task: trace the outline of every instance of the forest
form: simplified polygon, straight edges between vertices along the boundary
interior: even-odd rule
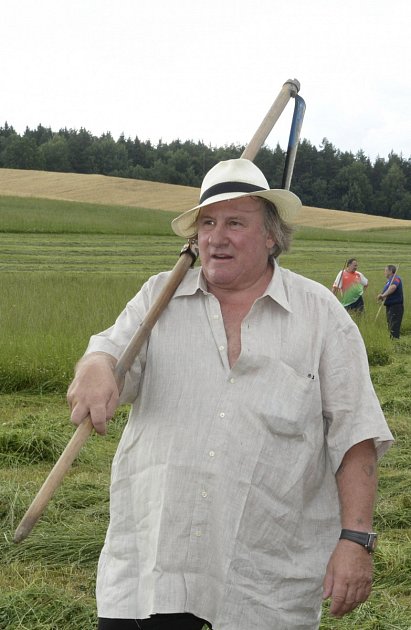
[[[200,141],[176,139],[168,144],[160,140],[155,144],[149,140],[141,141],[137,136],[133,139],[121,135],[116,141],[109,132],[97,137],[85,129],[61,129],[57,132],[40,124],[34,130],[27,128],[23,134],[17,133],[13,127],[6,122],[0,129],[0,168],[5,168],[97,174],[199,187],[204,175],[214,164],[223,159],[240,157],[245,146],[229,145],[221,147],[209,146]],[[406,219],[411,219],[411,156],[407,159],[391,151],[387,158],[379,157],[372,162],[360,149],[356,154],[340,151],[325,137],[318,148],[305,138],[301,141],[298,149],[291,189],[303,200],[303,205]],[[266,146],[261,149],[255,161],[265,174],[271,187],[281,187],[286,152],[278,143],[274,150]]]

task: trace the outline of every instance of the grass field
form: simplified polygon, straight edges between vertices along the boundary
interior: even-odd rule
[[[106,176],[69,173],[58,173],[12,169],[0,169],[0,196],[11,196],[82,202],[94,204],[120,205],[130,207],[170,211],[178,213],[197,204],[200,192],[197,188]],[[337,211],[303,206],[298,221],[300,225],[351,231],[356,230],[380,229],[400,227],[409,227],[409,221],[342,211]]]
[[[150,212],[124,206],[15,197],[0,197],[0,275],[2,288],[0,358],[0,630],[90,630],[95,624],[94,584],[96,564],[107,524],[109,466],[127,416],[127,407],[120,408],[106,438],[91,437],[29,539],[17,546],[11,542],[15,528],[72,433],[64,396],[76,359],[82,354],[90,334],[108,325],[149,275],[174,266],[182,241],[170,233],[170,212]],[[374,527],[380,532],[380,544],[375,556],[375,582],[371,600],[340,622],[329,618],[325,604],[321,630],[410,630],[411,620],[411,471],[410,383],[411,365],[411,313],[406,310],[401,341],[394,343],[387,337],[384,311],[379,314],[375,296],[384,283],[383,268],[388,263],[399,264],[406,297],[411,295],[411,229],[402,227],[378,230],[373,222],[367,230],[348,231],[311,224],[297,229],[292,252],[281,257],[281,264],[329,286],[347,257],[356,256],[370,284],[366,298],[366,315],[358,322],[367,346],[373,382],[397,442],[380,465],[380,488]]]

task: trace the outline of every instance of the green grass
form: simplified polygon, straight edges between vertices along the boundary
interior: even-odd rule
[[[127,300],[132,297],[149,275],[174,266],[183,242],[175,236],[119,235],[79,234],[75,235],[6,233],[1,235],[0,248],[0,270],[2,281],[2,336],[0,342],[0,391],[7,391],[36,388],[40,391],[64,390],[71,377],[73,365],[84,349],[90,335],[110,325]],[[359,323],[368,348],[370,363],[375,364],[391,359],[392,346],[386,334],[385,309],[381,310],[375,322],[379,307],[374,298],[384,283],[383,268],[388,262],[399,261],[406,294],[410,295],[411,246],[407,243],[364,242],[348,249],[345,241],[328,241],[316,233],[317,240],[296,239],[291,253],[281,257],[281,264],[330,286],[347,256],[353,252],[359,258],[360,266],[369,278],[370,286],[366,294],[366,316]],[[407,310],[403,325],[404,330],[411,330],[411,315]]]
[[[171,233],[170,224],[170,215],[166,212],[123,206],[113,206],[80,202],[58,201],[43,199],[20,197],[0,196],[1,232],[60,234],[127,234],[166,235]]]
[[[1,301],[0,374],[0,630],[91,630],[96,624],[94,588],[96,565],[107,525],[110,464],[127,415],[127,407],[119,409],[105,439],[91,436],[29,538],[19,545],[12,544],[13,532],[72,433],[64,392],[71,379],[74,363],[84,350],[90,334],[108,326],[149,275],[173,266],[183,243],[169,230],[170,213],[142,213],[133,209],[107,208],[85,204],[31,200],[0,199],[0,256]],[[384,309],[379,314],[375,297],[384,284],[383,268],[388,263],[400,264],[406,298],[411,295],[411,229],[349,233],[331,230],[301,229],[296,233],[292,252],[281,257],[281,264],[330,287],[345,258],[356,255],[371,284],[366,294],[366,313],[357,321],[367,347],[374,385],[397,442],[381,462],[379,492],[374,525],[380,533],[380,544],[376,553],[374,589],[369,601],[340,621],[328,616],[328,602],[324,606],[321,630],[409,630],[411,626],[411,498],[411,421],[411,313],[407,308],[403,326],[404,334],[397,343],[388,338]]]
[[[411,244],[411,224],[410,229],[404,228],[371,228],[368,230],[341,231],[330,228],[324,229],[309,227],[297,227],[294,236],[295,240],[322,241],[345,242],[350,248],[352,243],[359,243],[363,244],[367,243],[378,244],[376,243],[403,244]]]

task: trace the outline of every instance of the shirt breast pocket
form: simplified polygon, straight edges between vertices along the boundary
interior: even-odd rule
[[[278,360],[262,372],[258,388],[260,394],[256,400],[256,410],[258,419],[264,424],[266,429],[272,433],[285,436],[302,438],[309,429],[311,423],[315,418],[322,417],[320,387],[318,373],[315,369],[302,369],[298,371],[286,363]]]

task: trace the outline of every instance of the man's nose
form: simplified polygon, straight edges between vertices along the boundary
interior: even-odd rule
[[[227,230],[225,224],[216,224],[213,229],[209,236],[208,243],[216,246],[221,245],[227,242]]]

